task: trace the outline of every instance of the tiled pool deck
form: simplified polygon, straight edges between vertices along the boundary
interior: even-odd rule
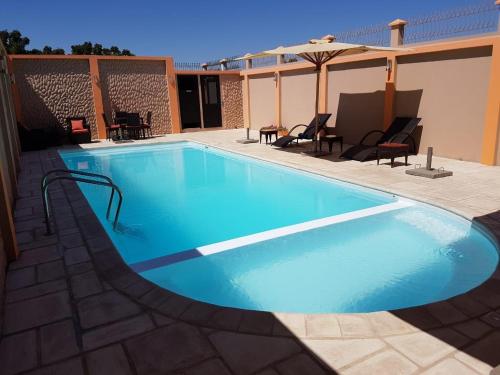
[[[51,195],[56,231],[55,235],[45,237],[39,180],[45,171],[63,166],[55,150],[23,153],[15,220],[22,254],[9,268],[6,287],[3,336],[0,346],[0,373],[59,374],[209,374],[309,375],[330,373],[355,374],[487,374],[500,363],[500,271],[478,288],[464,295],[442,302],[414,309],[366,314],[276,314],[228,309],[197,302],[169,293],[140,278],[123,263],[78,189],[72,182],[54,185]],[[364,185],[378,188],[439,205],[479,221],[500,237],[500,167],[488,167],[473,163],[435,158],[434,166],[453,170],[455,176],[439,180],[429,180],[406,175],[404,165],[392,169],[386,164],[377,167],[376,162],[363,163],[312,158],[293,151],[274,150],[270,146],[255,144],[242,145],[233,141],[243,135],[243,130],[232,130],[171,135],[140,143],[188,139]],[[412,164],[425,163],[424,156],[409,157]],[[109,141],[84,147],[110,146]]]

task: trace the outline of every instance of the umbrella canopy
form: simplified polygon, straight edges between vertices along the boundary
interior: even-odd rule
[[[366,45],[345,43],[336,42],[334,36],[328,35],[320,39],[311,39],[308,43],[286,47],[281,46],[274,49],[268,50],[253,54],[249,53],[235,60],[245,60],[271,56],[291,54],[299,56],[315,65],[315,70],[317,75],[316,82],[316,94],[315,117],[316,119],[315,140],[318,132],[318,109],[319,87],[319,77],[322,65],[336,57],[351,55],[372,51],[384,51],[388,52],[405,51],[409,49]],[[317,153],[317,142],[315,142],[315,153]]]

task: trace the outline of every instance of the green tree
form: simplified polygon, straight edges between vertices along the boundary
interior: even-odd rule
[[[0,38],[7,51],[7,53],[12,54],[23,54],[27,53],[26,46],[30,43],[30,39],[22,36],[21,32],[17,30],[13,30],[10,32],[7,30],[0,30]]]
[[[93,46],[92,54],[97,55],[102,55],[103,53],[103,46],[101,44],[97,43],[96,42]]]

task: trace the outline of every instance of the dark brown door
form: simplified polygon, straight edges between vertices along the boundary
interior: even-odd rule
[[[183,129],[190,128],[201,128],[201,119],[199,98],[198,79],[196,75],[177,75],[181,121]]]
[[[205,128],[216,127],[222,127],[221,105],[220,96],[219,76],[202,76],[200,77],[201,83],[202,97],[204,126]]]

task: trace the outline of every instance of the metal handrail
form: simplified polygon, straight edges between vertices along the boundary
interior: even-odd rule
[[[68,180],[110,187],[112,189],[106,213],[106,219],[109,219],[109,216],[115,192],[116,191],[119,197],[119,200],[113,223],[113,229],[116,229],[118,219],[122,203],[123,197],[119,188],[113,183],[112,179],[107,176],[88,172],[64,169],[56,169],[48,172],[42,177],[41,184],[42,197],[45,217],[47,233],[49,236],[51,233],[49,208],[48,201],[48,186],[53,182],[59,180]],[[58,175],[55,177],[49,179],[50,174],[63,173],[72,175],[74,174],[102,179],[103,181],[87,178],[71,176],[64,176]]]

